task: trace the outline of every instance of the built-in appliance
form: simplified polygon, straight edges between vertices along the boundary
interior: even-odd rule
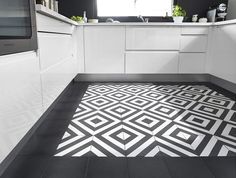
[[[10,54],[15,53],[29,51],[37,49],[37,36],[36,23],[35,0],[0,0],[0,55]]]
[[[211,7],[209,11],[207,13],[207,17],[209,22],[224,21],[226,19],[227,11],[227,5],[223,3],[221,4],[220,4],[217,6],[213,8]]]

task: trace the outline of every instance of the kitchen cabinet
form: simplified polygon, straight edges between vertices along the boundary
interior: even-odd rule
[[[118,73],[124,73],[124,61],[125,39],[125,27],[121,26],[104,26],[106,27],[98,26],[88,26],[84,27],[84,32],[85,60],[85,73],[103,73],[107,74]]]
[[[76,30],[76,39],[75,39],[77,44],[76,47],[77,54],[78,66],[78,73],[84,73],[85,71],[85,62],[84,47],[84,30],[83,26],[78,26]]]
[[[45,70],[50,67],[54,65],[56,63],[58,63],[67,58],[74,57],[75,57],[76,53],[76,51],[73,47],[73,42],[72,35],[65,34],[49,33],[38,33],[38,39],[40,54],[40,64],[41,70]]]
[[[72,34],[76,27],[75,25],[64,22],[47,16],[48,15],[45,15],[37,13],[36,15],[37,23],[37,30],[40,32],[44,32],[59,33],[68,34]]]
[[[179,50],[179,44],[180,34],[181,30],[180,27],[172,27],[174,26],[168,27],[162,27],[158,26],[160,27],[127,27],[126,32],[126,50]]]
[[[38,36],[40,68],[40,72],[42,85],[43,108],[45,112],[49,107],[56,99],[73,79],[78,73],[79,68],[78,65],[79,62],[77,58],[77,32],[75,26],[71,24],[39,14],[37,14]],[[50,24],[50,27],[47,26]]]
[[[28,52],[2,56],[0,56],[0,81],[1,85],[0,90],[1,95],[0,98],[0,152],[0,162],[7,156],[36,122],[39,119],[43,112],[42,98],[40,78],[39,64],[39,60],[36,52],[30,51],[32,52]]]
[[[209,31],[209,28],[207,27],[199,27],[196,26],[192,27],[182,27],[181,30],[181,34],[184,35],[208,35]]]
[[[206,68],[205,70],[206,62],[206,54],[204,53],[180,53],[179,60],[179,73],[183,73],[196,74],[206,73]]]
[[[236,65],[236,57],[235,59],[236,53],[236,34],[235,27],[236,29],[236,24],[231,24],[233,25],[218,26],[213,28],[212,33],[212,35],[210,43],[210,53],[208,59],[209,57],[210,63],[210,73],[215,76],[231,82],[235,84],[236,84],[236,69],[235,71]]]
[[[207,50],[207,43],[208,39],[207,36],[203,35],[198,35],[192,36],[188,35],[184,36],[182,34],[181,38],[180,47],[180,52],[206,52]]]
[[[64,60],[54,65],[49,69],[44,71],[41,71],[42,89],[43,97],[43,102],[44,112],[49,107],[62,92],[66,87],[72,80],[76,75],[77,73],[77,71],[75,71],[75,64],[76,66],[75,60],[72,60],[74,59],[70,57],[70,58]]]
[[[126,52],[126,73],[129,74],[149,74],[168,73],[178,73],[178,52],[157,52],[159,51],[151,52],[143,51],[141,52]]]

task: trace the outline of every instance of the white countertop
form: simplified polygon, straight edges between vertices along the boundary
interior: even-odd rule
[[[36,12],[42,14],[56,19],[70,24],[77,25],[78,25],[78,23],[58,13],[50,9],[45,7],[45,6],[37,4],[36,7]]]
[[[165,22],[151,22],[147,23],[139,22],[126,22],[122,23],[124,22],[118,23],[106,23],[102,22],[104,23],[79,23],[79,25],[84,26],[210,26],[214,23],[181,23]]]
[[[232,19],[234,20],[228,20],[220,22],[217,22],[212,25],[216,26],[227,25],[236,24],[236,19]]]
[[[118,23],[78,23],[56,12],[49,9],[44,6],[40,5],[36,5],[36,9],[37,13],[38,13],[54,18],[67,23],[79,26],[220,26],[225,25],[236,24],[236,19],[232,20],[225,21],[221,22],[211,23],[198,23],[186,22],[182,23],[164,22],[151,22],[147,23],[139,22],[128,22],[122,23],[124,22]]]

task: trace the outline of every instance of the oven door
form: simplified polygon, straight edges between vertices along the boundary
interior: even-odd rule
[[[36,23],[35,0],[0,0],[0,55],[11,54],[20,52],[36,50],[37,48],[37,36]]]

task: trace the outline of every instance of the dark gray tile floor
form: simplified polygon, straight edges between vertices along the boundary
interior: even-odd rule
[[[62,137],[67,129],[72,117],[86,90],[89,84],[90,83],[72,83],[49,114],[45,120],[6,171],[0,178],[86,178],[157,178],[212,178],[232,178],[236,177],[236,159],[233,154],[226,157],[218,157],[214,156],[206,157],[166,157],[164,152],[159,152],[159,156],[148,158],[142,157],[150,151],[145,149],[140,156],[131,158],[127,157],[110,157],[102,158],[90,153],[87,154],[82,157],[73,157],[69,156],[57,157],[54,156]],[[210,84],[203,84],[220,93],[235,100],[235,95],[232,94],[220,88]],[[155,143],[150,146],[150,149],[155,148],[156,144]],[[171,91],[163,91],[167,93]],[[233,131],[230,135],[234,135]]]

